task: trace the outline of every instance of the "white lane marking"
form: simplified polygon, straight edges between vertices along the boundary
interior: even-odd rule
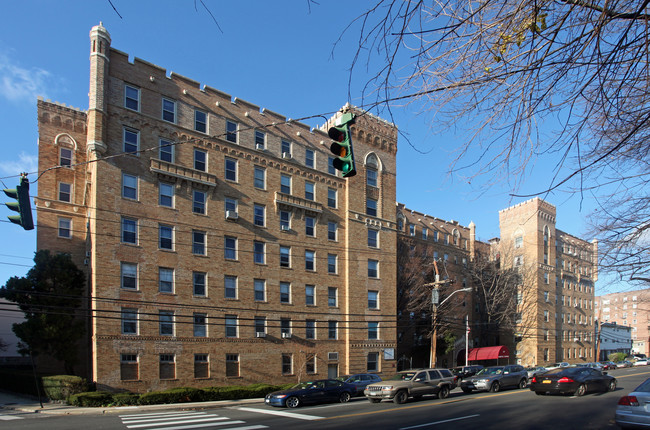
[[[400,428],[400,430],[405,430],[423,427],[435,425],[450,422],[466,419],[481,416],[478,414],[474,414],[476,415],[472,415],[461,417],[445,420],[418,425]]]
[[[4,421],[15,420],[24,419],[24,417],[8,415],[0,415],[0,420]]]
[[[272,415],[281,416],[299,419],[306,420],[315,420],[322,419],[324,417],[301,414],[297,413],[287,412],[276,410],[271,410],[254,408],[244,407],[238,407],[234,409],[250,412],[253,412]]]
[[[213,427],[217,425],[222,425],[239,424],[246,423],[243,421],[231,421],[216,424],[215,423],[209,424],[201,424],[181,426],[171,427],[166,427],[160,429],[162,430],[181,430],[201,428],[208,427]],[[269,428],[267,426],[259,425],[254,425],[254,426],[222,428],[221,430],[253,430],[258,429]]]
[[[214,414],[209,415],[204,412],[197,412],[193,413],[187,413],[175,415],[157,416],[153,416],[141,418],[122,418],[123,423],[128,424],[134,424],[138,423],[145,422],[166,421],[179,419],[184,418],[189,419],[210,416],[219,416]]]
[[[139,428],[152,427],[162,425],[187,424],[186,423],[211,422],[227,420],[230,418],[224,417],[211,417],[207,418],[191,419],[175,421],[170,421],[162,423],[153,423],[130,425],[126,425],[127,428]],[[213,425],[218,425],[217,423]]]
[[[156,416],[173,415],[177,415],[182,414],[191,413],[191,411],[175,411],[171,412],[161,412],[157,413],[139,414],[119,415],[119,417],[125,419],[143,417],[153,416],[158,417]]]

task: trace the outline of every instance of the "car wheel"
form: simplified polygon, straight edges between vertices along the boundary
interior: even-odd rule
[[[526,388],[527,384],[527,383],[526,379],[522,379],[519,383],[519,386],[518,384],[519,389],[523,389]]]
[[[500,390],[500,386],[499,382],[495,382],[497,381],[493,382],[491,386],[490,387],[489,391],[494,392],[499,392]]]
[[[472,390],[467,388],[461,388],[464,393],[469,394],[473,391]]]
[[[616,389],[616,380],[612,379],[609,383],[607,389],[607,391],[615,391]]]
[[[442,386],[439,391],[437,397],[440,399],[445,399],[448,397],[449,393],[449,388],[446,386]]]
[[[576,390],[574,394],[574,395],[578,397],[583,396],[586,392],[586,387],[584,384],[580,384]]]
[[[290,408],[295,408],[299,406],[300,405],[300,401],[297,397],[293,396],[287,398],[286,402],[285,402],[287,407]]]
[[[381,399],[373,398],[369,398],[370,403],[378,403],[382,400]]]
[[[402,391],[397,392],[393,399],[393,402],[397,404],[401,404],[405,403],[408,398],[408,395],[406,391],[402,390]]]
[[[342,392],[340,395],[339,399],[340,403],[345,403],[349,401],[351,397],[351,396],[349,392]]]

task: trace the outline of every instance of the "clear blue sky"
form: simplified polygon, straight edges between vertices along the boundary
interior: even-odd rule
[[[362,67],[357,70],[349,86],[349,68],[357,46],[358,26],[345,34],[335,51],[334,44],[352,19],[374,3],[369,1],[320,0],[318,5],[305,0],[283,1],[226,1],[204,0],[217,24],[198,0],[111,0],[117,12],[108,0],[23,0],[3,3],[0,31],[0,122],[1,138],[0,176],[7,187],[14,188],[20,171],[36,172],[37,168],[37,131],[36,96],[84,109],[88,107],[89,59],[89,30],[101,21],[110,33],[114,48],[140,58],[291,118],[322,114],[328,116],[346,103],[361,105],[360,91],[368,76]],[[420,153],[402,139],[398,143],[397,200],[412,209],[444,219],[454,219],[465,225],[475,221],[479,238],[485,240],[498,236],[498,211],[524,199],[512,199],[506,186],[491,186],[447,177],[446,169],[451,160],[449,155],[458,144],[455,135],[434,135],[437,126],[428,115],[419,116],[406,108],[394,107],[394,121]],[[0,286],[11,276],[23,276],[31,265],[36,241],[35,231],[27,232],[9,222],[0,222]],[[589,215],[590,201],[581,202],[578,196],[552,195],[545,198],[558,209],[557,228],[582,237],[585,230],[583,219]],[[548,166],[541,161],[520,192],[539,192],[550,180],[544,176]],[[0,221],[11,212],[0,207]],[[305,121],[312,126],[320,125],[321,119]]]

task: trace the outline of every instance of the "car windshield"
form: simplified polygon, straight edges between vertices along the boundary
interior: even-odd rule
[[[311,382],[305,382],[299,383],[291,387],[291,389],[307,389],[313,387],[315,388],[317,384],[318,383],[314,382],[310,381]]]
[[[416,374],[416,372],[401,372],[396,374],[389,380],[400,380],[409,381],[413,379]]]
[[[480,370],[477,374],[478,375],[498,375],[503,373],[503,367],[494,367],[490,368],[485,368]]]

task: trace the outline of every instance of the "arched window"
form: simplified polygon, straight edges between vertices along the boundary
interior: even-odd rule
[[[460,245],[459,244],[460,235],[458,230],[456,229],[454,229],[452,233],[453,237],[453,244],[456,246]]]

